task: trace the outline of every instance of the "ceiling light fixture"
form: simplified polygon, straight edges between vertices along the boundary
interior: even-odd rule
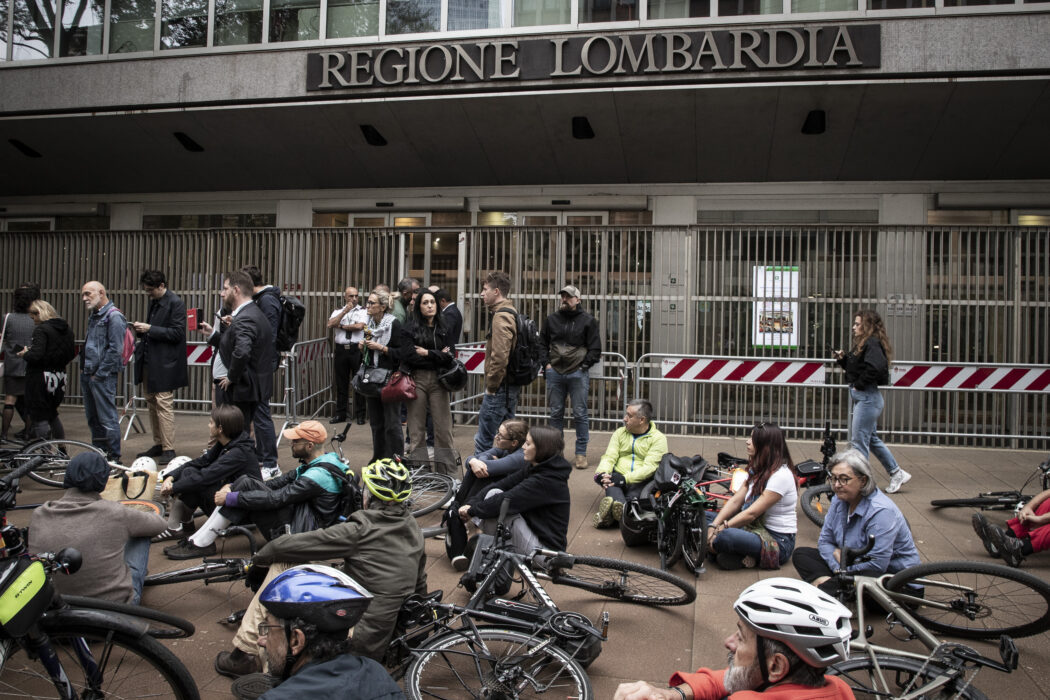
[[[572,132],[573,138],[580,140],[595,139],[595,133],[586,116],[574,116],[572,119]]]
[[[823,134],[826,130],[826,115],[825,111],[821,109],[811,110],[807,115],[801,129],[801,134],[812,135],[816,135]]]
[[[365,139],[368,144],[374,146],[379,147],[386,146],[388,142],[376,128],[369,124],[361,124],[360,128]]]

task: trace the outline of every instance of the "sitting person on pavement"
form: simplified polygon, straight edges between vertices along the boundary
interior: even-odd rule
[[[375,660],[355,655],[350,650],[348,633],[369,606],[370,594],[350,576],[331,567],[318,565],[296,566],[283,572],[262,589],[259,599],[267,612],[260,627],[260,646],[264,648],[270,675],[275,686],[261,696],[267,700],[302,700],[311,699],[338,700],[399,700],[405,696],[385,669]]]
[[[501,424],[494,438],[494,447],[475,455],[468,459],[460,488],[445,514],[446,534],[446,552],[455,569],[461,571],[466,570],[467,560],[465,553],[467,534],[465,524],[456,516],[459,506],[466,503],[481,490],[510,474],[518,471],[526,465],[522,447],[529,428],[527,423],[519,419],[508,419]]]
[[[214,496],[221,486],[243,476],[262,479],[254,442],[244,428],[244,416],[236,406],[225,404],[212,409],[208,425],[211,447],[201,456],[169,469],[160,487],[161,496],[171,496],[167,528],[151,541],[158,542],[188,537],[194,530],[193,515],[198,507],[209,516],[215,508]]]
[[[859,450],[849,449],[832,456],[829,480],[836,498],[831,503],[818,539],[818,548],[800,547],[795,550],[792,561],[800,577],[835,597],[839,591],[839,581],[832,575],[842,568],[855,575],[878,576],[887,573],[892,574],[921,562],[907,521],[895,503],[877,487],[867,458]],[[863,561],[844,567],[842,553],[846,548],[861,549],[866,546],[869,534],[875,536],[875,544]]]
[[[324,426],[317,421],[310,420],[283,431],[282,435],[291,441],[291,452],[301,463],[299,467],[265,482],[251,476],[242,476],[222,486],[214,495],[215,509],[199,530],[181,544],[163,550],[170,559],[187,559],[214,555],[216,549],[214,543],[219,531],[224,530],[232,524],[255,523],[263,536],[270,540],[281,534],[305,532],[333,524],[341,517],[340,506],[343,499],[343,483],[338,473],[353,481],[357,480],[335,453],[323,453],[328,436]]]
[[[975,513],[972,517],[973,527],[990,555],[1001,558],[1010,566],[1019,568],[1024,558],[1034,553],[1050,549],[1050,490],[1044,490],[1023,506],[1017,516],[1008,520],[1005,528],[991,523],[980,513]]]
[[[710,544],[710,553],[721,568],[730,570],[760,566],[766,569],[777,569],[788,560],[794,548],[797,529],[797,487],[794,468],[783,430],[773,423],[761,423],[753,428],[747,442],[748,466],[746,488],[741,488],[716,512],[707,511],[708,524],[707,537]]]
[[[850,611],[841,603],[808,584],[787,578],[770,578],[751,585],[742,592],[733,605],[738,618],[735,632],[723,642],[729,651],[727,668],[723,670],[701,669],[694,673],[675,672],[665,689],[642,681],[620,684],[613,700],[742,700],[759,696],[787,700],[851,700],[855,697],[842,678],[824,674],[826,667],[848,659],[851,632]]]
[[[628,403],[623,421],[625,425],[613,433],[606,451],[601,459],[594,478],[596,483],[603,489],[604,495],[593,518],[593,524],[595,528],[610,527],[620,521],[626,500],[637,498],[651,479],[667,449],[667,439],[652,422],[653,408],[649,400],[635,399]]]
[[[384,459],[367,466],[361,473],[365,488],[364,507],[354,512],[345,522],[306,533],[283,536],[264,546],[253,558],[253,566],[268,567],[267,581],[273,579],[293,563],[344,558],[343,569],[368,588],[374,599],[354,628],[350,652],[381,661],[392,636],[398,613],[404,600],[413,593],[426,594],[425,557],[422,534],[409,506],[411,487],[409,472],[403,465]],[[215,662],[215,669],[224,675],[235,677],[260,670],[258,636],[258,628],[262,614],[257,598],[249,606],[233,641],[234,651],[220,652]]]
[[[30,546],[32,552],[56,552],[67,547],[77,548],[83,556],[83,564],[78,572],[71,576],[55,576],[54,581],[59,593],[100,598],[119,602],[138,604],[147,570],[149,551],[149,538],[164,529],[164,520],[158,515],[137,510],[114,501],[103,500],[100,495],[109,480],[110,467],[103,456],[95,452],[83,452],[71,458],[65,472],[64,485],[67,490],[61,498],[42,504],[33,511],[30,523]]]

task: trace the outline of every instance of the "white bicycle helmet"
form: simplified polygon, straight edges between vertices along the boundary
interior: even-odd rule
[[[130,468],[133,471],[157,472],[157,463],[152,457],[140,457],[135,459]]]
[[[158,476],[158,482],[163,481],[171,472],[189,462],[193,459],[188,456],[179,456],[172,459],[160,472]]]
[[[744,590],[734,604],[734,609],[743,621],[759,636],[783,642],[806,664],[816,667],[825,667],[848,659],[851,633],[851,613],[843,604],[812,585],[801,581],[784,577],[777,577],[759,581]]]

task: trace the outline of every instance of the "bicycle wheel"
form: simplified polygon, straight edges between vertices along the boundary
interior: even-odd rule
[[[453,632],[424,642],[423,647],[406,672],[406,695],[415,700],[425,698],[501,697],[525,699],[537,697],[594,699],[589,679],[582,667],[550,639],[538,638],[517,631],[492,628],[479,628],[475,636],[468,630]]]
[[[419,470],[411,474],[412,492],[410,499],[412,504],[412,513],[414,517],[420,517],[446,505],[452,499],[455,486],[454,479],[448,475]]]
[[[683,533],[680,527],[680,512],[671,512],[663,523],[658,525],[657,547],[660,557],[661,569],[668,570],[682,558],[682,539]]]
[[[707,555],[708,547],[706,532],[706,522],[703,511],[691,510],[687,517],[680,518],[679,524],[682,555],[686,564],[696,576],[703,567]]]
[[[850,659],[830,667],[827,673],[839,676],[851,689],[857,700],[873,699],[884,700],[900,697],[906,692],[917,693],[907,696],[927,700],[947,700],[953,698],[964,698],[970,700],[987,700],[986,696],[973,686],[963,688],[965,684],[963,677],[958,677],[941,687],[921,693],[922,686],[936,679],[943,673],[951,675],[952,671],[932,662],[924,667],[924,663],[919,660],[903,657],[879,655],[874,660],[864,657]]]
[[[225,562],[207,562],[195,566],[166,572],[162,572],[148,575],[144,581],[144,586],[153,586],[195,581],[220,576],[231,576],[239,573],[232,565]]]
[[[67,676],[80,697],[135,698],[200,700],[194,679],[179,659],[161,644],[149,636],[136,637],[114,629],[100,621],[100,624],[44,627],[50,638],[52,646]],[[28,658],[24,649],[15,647],[0,672],[0,693],[5,697],[54,698],[59,695],[47,672],[38,660]],[[75,653],[74,640],[84,639],[101,673],[102,682],[97,695],[88,685],[87,676]]]
[[[102,599],[78,596],[62,595],[62,602],[74,607],[112,611],[151,622],[148,635],[157,638],[182,638],[192,636],[195,632],[195,628],[192,623],[180,617],[140,605],[126,604]]]
[[[957,507],[978,508],[982,510],[1013,510],[1018,504],[1029,500],[1017,492],[1016,494],[1004,494],[1000,496],[984,496],[972,498],[939,499],[931,501],[930,505],[935,508],[948,507]]]
[[[829,509],[832,501],[835,497],[830,484],[820,484],[808,488],[802,493],[801,506],[804,513],[811,521],[819,527],[823,526],[825,516]]]
[[[980,562],[953,561],[923,564],[908,568],[892,576],[885,584],[889,591],[904,591],[906,586],[923,586],[926,604],[918,606],[910,612],[930,629],[957,637],[972,639],[994,639],[1005,633],[1013,637],[1030,636],[1050,629],[1050,584],[1032,575],[1004,566]]]
[[[695,600],[696,594],[695,588],[683,579],[667,572],[633,562],[593,556],[575,556],[571,567],[551,569],[551,579],[554,583],[571,586],[600,595],[642,605],[659,606],[685,605]]]
[[[12,458],[12,466],[17,467],[37,456],[47,456],[47,462],[28,474],[31,479],[48,486],[59,488],[63,487],[66,466],[71,458],[83,452],[95,452],[104,456],[104,452],[89,444],[71,440],[49,440],[28,445]]]

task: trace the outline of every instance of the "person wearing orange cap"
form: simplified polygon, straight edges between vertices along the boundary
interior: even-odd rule
[[[214,501],[217,508],[197,532],[177,547],[166,549],[164,554],[172,559],[187,559],[213,555],[216,550],[214,543],[218,532],[234,524],[254,522],[263,536],[270,540],[281,534],[305,532],[334,524],[342,514],[344,479],[356,485],[356,477],[334,452],[323,452],[329,434],[319,421],[310,420],[282,431],[282,436],[290,441],[292,455],[299,460],[300,466],[268,481],[246,476],[239,477],[231,484],[225,484],[215,493]]]

